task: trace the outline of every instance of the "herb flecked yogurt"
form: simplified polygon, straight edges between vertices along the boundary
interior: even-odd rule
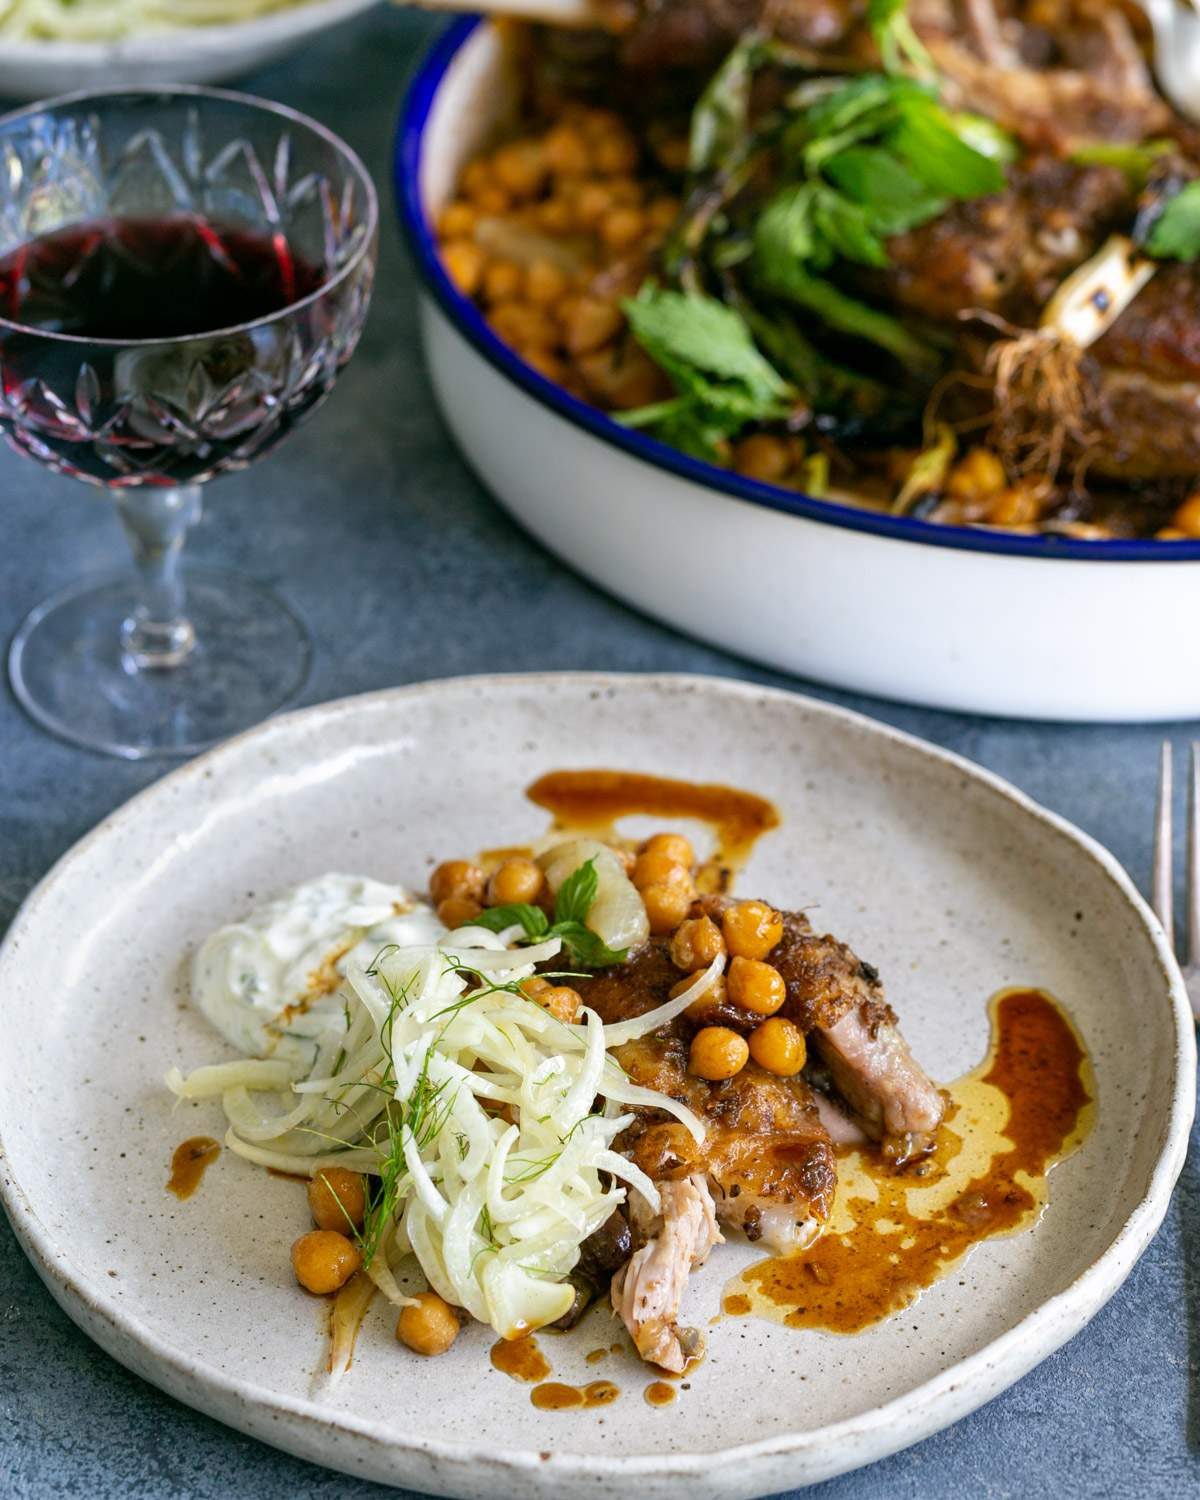
[[[314,1042],[334,1020],[344,1026],[342,1000],[338,993],[350,956],[366,967],[383,947],[392,944],[405,948],[435,944],[446,932],[430,906],[402,887],[383,883],[364,876],[328,873],[294,887],[244,918],[213,933],[201,944],[192,963],[192,1000],[221,1035],[243,1054],[311,1060]]]

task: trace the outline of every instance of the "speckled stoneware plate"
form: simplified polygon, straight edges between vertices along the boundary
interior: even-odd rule
[[[1121,1283],[1159,1224],[1182,1161],[1194,1095],[1194,1041],[1178,972],[1156,924],[1116,861],[1087,838],[972,765],[863,719],[785,693],[705,679],[571,675],[454,680],[348,700],[275,720],[164,778],[82,840],[27,901],[0,955],[0,1187],[15,1229],[55,1298],[113,1356],[174,1395],[234,1426],[305,1457],[377,1480],[455,1496],[749,1496],[781,1491],[867,1463],[945,1426],[990,1398],[1073,1335]],[[174,1110],[161,1076],[225,1054],[185,998],[184,959],[199,938],[275,889],[333,866],[420,885],[434,857],[523,840],[546,826],[522,789],[550,767],[609,766],[734,783],[773,798],[784,825],[761,841],[742,883],[793,907],[819,903],[822,921],[880,966],[915,1052],[940,1080],[963,1074],[987,1048],[987,996],[1012,983],[1046,986],[1069,1008],[1093,1056],[1100,1108],[1093,1134],[1052,1173],[1049,1208],[1031,1233],[987,1242],[903,1315],[849,1338],[730,1318],[710,1329],[710,1356],[672,1406],[654,1410],[640,1398],[646,1377],[630,1356],[611,1356],[602,1370],[623,1389],[617,1403],[594,1411],[539,1412],[524,1387],[489,1367],[487,1331],[474,1326],[443,1359],[416,1364],[379,1308],[363,1327],[354,1367],[331,1395],[314,1390],[313,1373],[323,1358],[322,1305],[299,1293],[286,1266],[289,1242],[307,1225],[302,1193],[224,1154],[184,1204],[163,1190],[172,1149],[185,1136],[220,1127],[214,1104]],[[595,1309],[577,1333],[546,1341],[560,1381],[592,1379],[584,1354],[616,1335],[605,1311]],[[728,1244],[692,1282],[684,1314],[699,1324],[718,1311],[722,1284],[753,1252]]]

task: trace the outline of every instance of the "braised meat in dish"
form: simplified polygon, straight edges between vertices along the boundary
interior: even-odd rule
[[[1077,539],[1200,537],[1200,280],[1200,134],[1158,92],[1149,63],[1150,31],[1137,5],[1084,0],[613,0],[597,10],[609,24],[581,32],[529,27],[515,44],[526,80],[523,123],[467,167],[437,226],[450,279],[482,304],[495,331],[541,374],[630,427],[752,480],[937,522]]]

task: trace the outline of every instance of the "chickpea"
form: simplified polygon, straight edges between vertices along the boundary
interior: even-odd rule
[[[307,1188],[308,1203],[314,1223],[320,1230],[337,1230],[344,1234],[348,1227],[361,1228],[365,1216],[366,1200],[364,1183],[361,1175],[343,1168],[325,1168],[309,1181]]]
[[[555,236],[568,234],[574,226],[575,218],[573,206],[569,199],[563,196],[554,196],[537,206],[537,223],[547,233]]]
[[[951,470],[946,483],[946,492],[958,500],[969,501],[991,497],[1007,487],[1007,477],[1003,463],[995,453],[985,447],[974,447]]]
[[[686,916],[693,898],[692,889],[678,883],[652,883],[639,890],[646,911],[651,933],[657,935],[664,935],[674,931]]]
[[[520,988],[525,995],[563,1022],[570,1023],[576,1019],[583,1005],[582,996],[571,986],[556,986],[540,976],[533,976],[521,982]]]
[[[436,911],[439,920],[446,928],[453,930],[469,924],[480,915],[483,906],[477,901],[468,897],[451,896],[437,904]]]
[[[790,1020],[775,1016],[765,1021],[751,1033],[748,1043],[750,1057],[766,1071],[781,1077],[791,1077],[800,1072],[806,1062],[806,1044],[804,1034]]]
[[[729,998],[736,1005],[755,1014],[767,1016],[772,1015],[781,1008],[786,998],[786,985],[780,972],[770,965],[759,960],[736,956],[730,962],[727,973],[727,986]]]
[[[490,304],[502,303],[518,297],[522,287],[523,275],[521,267],[513,262],[505,260],[494,260],[484,268],[481,280],[481,289],[484,300]]]
[[[614,111],[598,107],[592,107],[580,111],[577,117],[579,125],[587,139],[593,143],[613,134],[622,132],[624,128],[620,118]]]
[[[493,217],[500,217],[506,215],[512,207],[509,196],[502,188],[493,184],[475,191],[472,199],[482,215]]]
[[[525,140],[511,143],[497,150],[493,159],[493,169],[498,182],[517,202],[530,200],[540,191],[547,171],[544,148],[536,141]]]
[[[581,176],[590,168],[590,155],[588,146],[578,129],[567,122],[552,128],[543,139],[542,145],[544,162],[549,171],[556,176]]]
[[[613,341],[623,326],[623,315],[617,306],[594,297],[585,295],[571,299],[562,306],[563,335],[565,347],[574,356],[596,351]]]
[[[604,135],[594,143],[592,152],[595,169],[602,175],[611,177],[634,172],[638,163],[638,151],[636,143],[629,134],[621,130]]]
[[[470,162],[463,171],[460,184],[462,192],[470,199],[475,199],[477,194],[488,189],[492,182],[490,167],[486,159],[480,157]]]
[[[619,252],[629,249],[639,241],[645,232],[645,219],[640,210],[634,207],[614,207],[604,218],[600,226],[600,235],[605,245],[612,251]]]
[[[620,207],[640,207],[644,198],[643,186],[632,177],[617,177],[609,180],[607,185],[614,205]]]
[[[556,356],[543,349],[525,349],[522,354],[524,361],[550,381],[558,385],[564,385],[567,375],[566,365]]]
[[[646,211],[647,222],[650,229],[656,232],[665,232],[672,227],[680,211],[680,201],[673,197],[661,197],[653,200],[649,205]]]
[[[986,512],[986,520],[996,526],[1021,526],[1034,522],[1039,518],[1045,496],[1045,487],[1036,483],[1022,482],[1003,489],[993,498]]]
[[[485,252],[471,240],[452,240],[442,245],[441,255],[444,267],[448,276],[458,291],[465,296],[472,296],[478,288],[486,262]]]
[[[744,1067],[749,1055],[748,1044],[739,1034],[723,1026],[707,1026],[698,1031],[691,1042],[689,1058],[690,1071],[698,1077],[715,1082],[732,1078]]]
[[[435,903],[439,903],[452,896],[482,902],[485,882],[483,869],[471,862],[464,860],[451,860],[440,863],[431,874],[429,885],[430,895]]]
[[[543,258],[533,260],[525,271],[524,288],[526,298],[533,306],[548,307],[553,306],[566,294],[568,286],[566,275],[558,266]]]
[[[781,939],[784,931],[781,915],[760,901],[745,901],[727,908],[722,917],[722,927],[728,952],[732,955],[750,959],[764,959]]]
[[[458,1336],[460,1325],[456,1311],[436,1293],[430,1291],[418,1295],[412,1304],[401,1309],[396,1328],[397,1338],[416,1353],[425,1356],[437,1356],[447,1351]]]
[[[291,1254],[292,1265],[297,1281],[308,1291],[321,1296],[339,1290],[360,1267],[362,1258],[359,1249],[346,1235],[330,1229],[314,1229],[298,1238],[293,1244]]]
[[[614,410],[632,409],[666,397],[670,388],[662,372],[639,347],[626,344],[617,344],[577,357],[576,365],[588,388],[600,403]]]
[[[494,331],[505,341],[521,351],[532,348],[551,350],[557,342],[557,333],[554,323],[545,311],[513,300],[502,304],[492,310],[491,321]]]
[[[438,232],[442,239],[448,240],[468,238],[473,234],[477,218],[476,209],[470,204],[461,200],[454,200],[443,209],[438,221]]]
[[[686,134],[662,139],[654,145],[654,153],[658,161],[668,172],[683,172],[687,167],[689,159],[689,141]]]
[[[734,464],[738,473],[765,483],[780,483],[791,466],[791,452],[785,439],[766,433],[756,433],[738,442],[734,450]]]
[[[545,876],[533,859],[514,857],[505,860],[492,875],[487,888],[486,900],[489,906],[533,903],[541,891]]]
[[[692,879],[689,866],[663,849],[646,849],[637,856],[631,880],[639,890],[654,884],[676,884],[691,887]]]
[[[670,947],[672,960],[677,967],[688,972],[694,972],[708,967],[726,949],[722,933],[715,923],[706,915],[684,921],[675,931]]]
[[[726,987],[724,975],[719,975],[714,983],[686,1008],[684,1014],[693,1020],[708,1024],[712,1022],[726,1001]],[[686,989],[695,983],[697,976],[693,973],[678,981],[669,991],[669,998],[676,998]]]
[[[1200,489],[1191,493],[1177,509],[1172,518],[1172,527],[1183,533],[1188,538],[1200,538]]]
[[[594,181],[587,181],[580,186],[574,200],[574,214],[576,225],[581,230],[597,230],[607,214],[614,208],[612,196],[607,186],[602,183]]]
[[[695,854],[693,846],[686,836],[676,833],[663,832],[649,836],[641,846],[640,853],[653,854],[663,854],[678,864],[690,868],[695,862]]]

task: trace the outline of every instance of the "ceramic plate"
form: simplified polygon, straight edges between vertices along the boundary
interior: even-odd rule
[[[86,1332],[123,1363],[189,1404],[303,1457],[386,1482],[447,1495],[562,1496],[752,1496],[788,1489],[872,1461],[950,1423],[997,1393],[1074,1334],[1121,1283],[1159,1225],[1183,1157],[1194,1093],[1194,1038],[1178,973],[1155,922],[1114,859],[1082,835],[971,764],[856,716],[784,693],[708,679],[571,675],[452,680],[348,700],[276,720],[171,774],[106,821],[53,870],[19,914],[0,956],[0,1187],[15,1229],[52,1293]],[[741,884],[791,906],[819,905],[820,920],[880,966],[914,1051],[940,1080],[962,1075],[986,1051],[988,995],[1008,984],[1044,985],[1069,1008],[1093,1056],[1098,1093],[1098,1123],[1082,1148],[1052,1172],[1049,1208],[1031,1233],[986,1242],[906,1313],[849,1339],[739,1317],[711,1328],[709,1357],[674,1405],[654,1410],[640,1398],[647,1374],[626,1354],[601,1367],[623,1390],[616,1404],[593,1411],[539,1412],[524,1387],[489,1367],[487,1330],[468,1329],[448,1356],[416,1366],[378,1307],[363,1328],[353,1369],[329,1395],[312,1382],[323,1355],[323,1306],[297,1291],[286,1264],[289,1241],[308,1225],[301,1192],[224,1154],[187,1203],[164,1192],[170,1153],[185,1136],[220,1128],[215,1104],[174,1109],[161,1076],[225,1054],[186,1000],[183,962],[195,941],[273,891],[333,866],[421,886],[434,858],[522,840],[546,827],[522,789],[548,768],[609,766],[733,783],[768,795],[783,811],[783,826],[761,841]],[[546,1340],[560,1381],[593,1379],[584,1354],[617,1333],[599,1308],[575,1334]],[[719,1309],[722,1282],[754,1253],[728,1244],[690,1285],[685,1320],[702,1324]]]

